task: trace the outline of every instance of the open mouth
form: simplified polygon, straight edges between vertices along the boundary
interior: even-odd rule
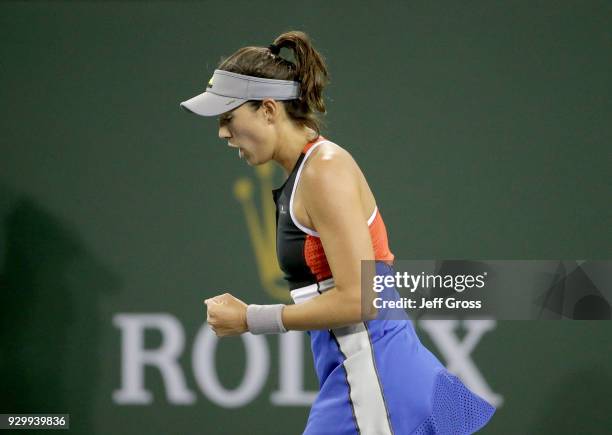
[[[244,157],[244,153],[241,147],[232,143],[228,141],[228,146],[235,148],[238,148],[238,153],[240,158],[242,158]]]

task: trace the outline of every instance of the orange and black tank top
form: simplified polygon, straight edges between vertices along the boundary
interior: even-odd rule
[[[272,191],[276,209],[276,245],[278,261],[291,290],[317,283],[333,277],[318,233],[313,229],[307,228],[297,221],[293,208],[293,199],[303,166],[306,161],[314,150],[323,143],[331,142],[320,136],[305,146],[293,169],[282,186]],[[368,224],[374,250],[375,260],[392,263],[394,256],[389,249],[386,229],[378,208],[375,207],[369,219]]]

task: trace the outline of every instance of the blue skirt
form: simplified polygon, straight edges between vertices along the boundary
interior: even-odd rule
[[[341,328],[308,331],[311,341],[315,369],[319,382],[320,390],[312,406],[304,434],[308,435],[451,434],[470,434],[482,428],[494,414],[495,408],[468,389],[460,379],[449,372],[431,352],[422,345],[416,334],[411,321],[406,314],[406,321],[376,319]],[[392,267],[377,261],[377,274],[394,274]],[[398,298],[397,290],[388,287],[384,292],[390,291],[385,298]]]

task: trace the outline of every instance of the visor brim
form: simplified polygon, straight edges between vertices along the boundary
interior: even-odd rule
[[[247,102],[248,100],[231,97],[222,96],[209,92],[205,92],[180,103],[181,107],[188,111],[201,116],[217,116],[232,110]]]

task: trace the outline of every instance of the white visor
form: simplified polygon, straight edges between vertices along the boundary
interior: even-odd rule
[[[216,69],[208,84],[206,91],[188,100],[181,102],[180,106],[193,113],[203,116],[216,116],[232,110],[250,100],[261,100],[268,98],[279,100],[290,100],[299,98],[299,82],[286,80],[269,79],[238,74]]]

